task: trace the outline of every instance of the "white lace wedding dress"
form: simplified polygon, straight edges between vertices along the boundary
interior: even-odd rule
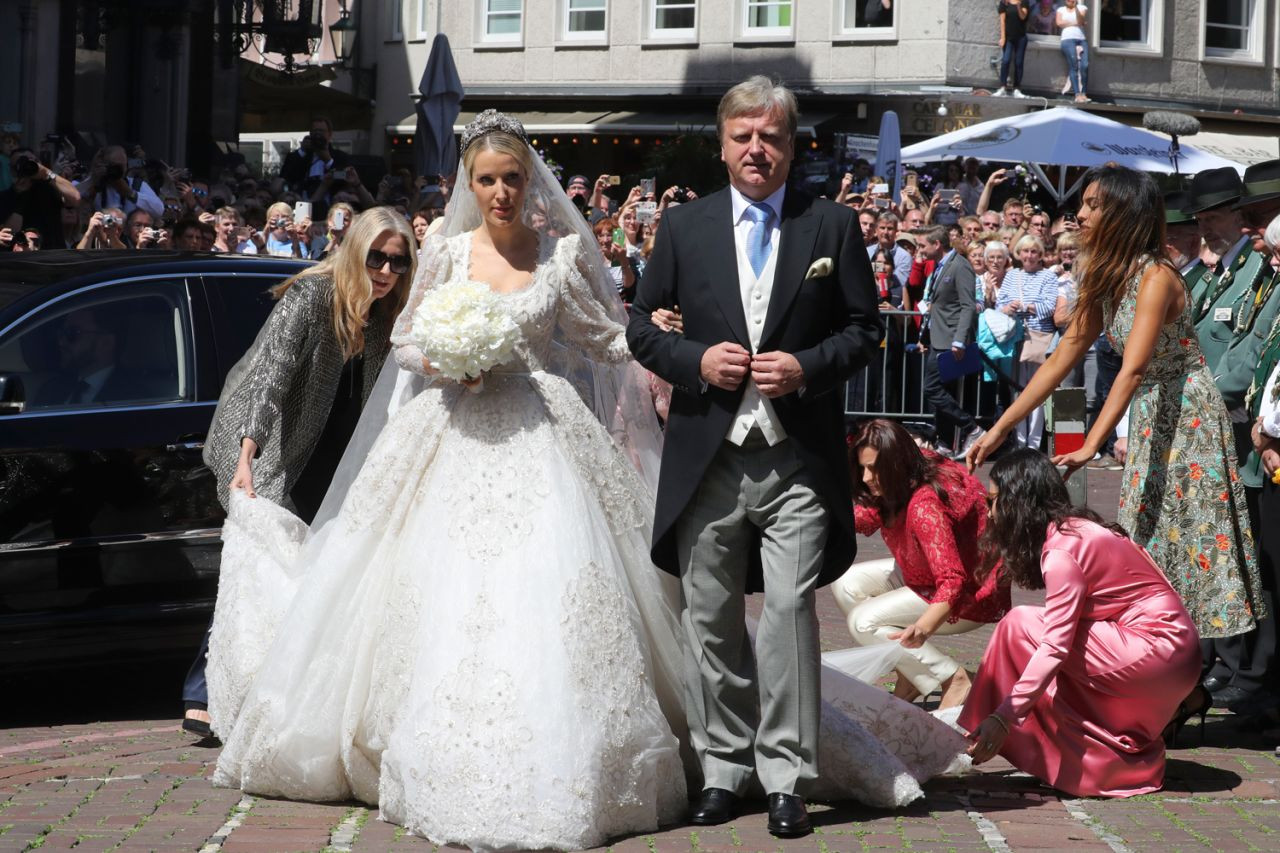
[[[372,447],[336,516],[302,545],[302,532],[278,506],[237,495],[231,507],[208,674],[213,725],[225,742],[213,782],[256,793],[312,800],[358,799],[380,805],[382,816],[438,843],[462,843],[477,849],[580,849],[680,820],[688,804],[679,737],[684,735],[677,618],[670,580],[647,557],[654,497],[572,383],[542,370],[555,351],[555,333],[576,341],[601,362],[629,360],[622,326],[610,320],[584,281],[579,236],[541,238],[539,263],[528,286],[502,297],[524,336],[513,361],[488,375],[479,394],[447,382],[433,383],[394,413]],[[918,782],[945,769],[964,743],[952,730],[884,692],[825,670],[821,794],[893,807],[921,796]],[[442,241],[423,290],[469,278],[470,233]],[[403,346],[396,355],[405,369],[421,369],[417,349]]]

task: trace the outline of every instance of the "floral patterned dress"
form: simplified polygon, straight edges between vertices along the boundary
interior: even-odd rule
[[[1128,446],[1118,519],[1137,543],[1145,547],[1177,591],[1202,638],[1228,637],[1251,630],[1262,614],[1255,599],[1261,588],[1242,484],[1239,478],[1229,416],[1197,341],[1189,305],[1180,317],[1162,328],[1147,373],[1131,404]],[[1134,323],[1139,283],[1153,261],[1148,259],[1127,287],[1114,312],[1104,307],[1105,328],[1114,350],[1121,354]]]

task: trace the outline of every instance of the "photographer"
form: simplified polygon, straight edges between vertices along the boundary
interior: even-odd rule
[[[335,149],[332,144],[332,125],[327,117],[319,116],[313,118],[309,135],[302,140],[300,147],[287,155],[281,169],[281,175],[288,185],[309,195],[313,195],[317,187],[326,174],[344,174],[350,164],[350,158],[345,152]]]
[[[246,227],[239,211],[230,206],[220,208],[216,213],[215,227],[216,237],[211,251],[221,253],[258,254],[258,248],[251,240],[253,229]]]
[[[87,178],[75,184],[76,188],[100,210],[110,207],[119,208],[127,214],[138,208],[144,209],[156,220],[164,215],[163,203],[149,184],[140,176],[130,178],[126,177],[129,161],[124,148],[118,145],[111,145],[103,148],[95,155]]]
[[[291,206],[283,202],[276,202],[267,211],[266,224],[265,253],[274,257],[310,258],[310,238],[311,220],[307,217],[295,223]]]
[[[80,202],[80,195],[75,186],[40,163],[30,148],[17,147],[10,153],[9,164],[14,183],[10,188],[0,193],[0,224],[17,232],[23,230],[37,230],[46,245],[59,246],[62,236],[61,208],[74,207]]]
[[[80,250],[93,249],[129,249],[122,239],[126,215],[118,208],[108,208],[94,213],[89,222],[88,228],[76,248]]]
[[[154,227],[154,220],[148,212],[140,208],[130,213],[126,219],[126,226],[125,230],[126,242],[135,249],[170,248],[170,231]]]

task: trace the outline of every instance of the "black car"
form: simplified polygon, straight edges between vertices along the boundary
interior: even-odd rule
[[[251,344],[273,304],[267,289],[307,267],[305,262],[285,259],[156,251],[46,252],[3,255],[0,261],[0,671],[191,656],[208,621],[215,596],[223,513],[216,499],[213,475],[202,463],[201,450],[226,374]]]

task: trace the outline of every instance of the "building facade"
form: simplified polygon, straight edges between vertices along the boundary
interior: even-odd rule
[[[1027,100],[991,98],[999,72],[998,25],[995,0],[364,0],[360,9],[362,53],[377,57],[376,102],[370,148],[394,153],[412,131],[414,93],[435,33],[447,34],[466,93],[463,117],[491,105],[521,114],[535,134],[603,139],[610,148],[616,135],[622,148],[713,121],[714,105],[726,87],[754,72],[779,76],[800,93],[805,129],[816,142],[838,132],[874,134],[885,109],[898,112],[905,139],[922,138],[1002,115],[1056,105],[1067,72],[1059,36],[1047,31],[1030,35],[1022,88]],[[1280,10],[1274,0],[1100,0],[1087,17],[1090,42],[1089,107],[1136,124],[1147,109],[1176,109],[1197,115],[1219,145],[1261,156],[1274,151],[1280,120]],[[1033,19],[1044,20],[1062,0],[1031,0]]]

